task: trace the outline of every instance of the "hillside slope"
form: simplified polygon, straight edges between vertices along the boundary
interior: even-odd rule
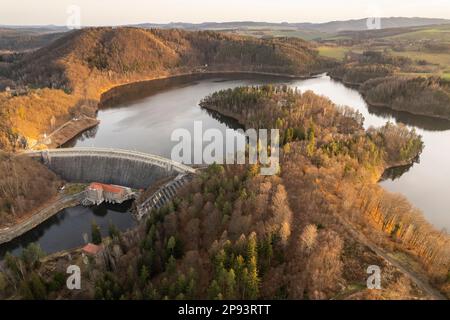
[[[25,156],[17,156],[5,153],[0,150],[0,227],[11,225],[21,219],[44,203],[57,195],[58,189],[63,183],[59,177],[37,161]]]
[[[51,118],[55,117],[57,125],[68,120],[71,114],[83,113],[92,115],[96,108],[101,94],[114,86],[135,81],[146,80],[180,74],[200,72],[233,71],[260,72],[303,76],[322,71],[332,62],[318,56],[317,52],[306,42],[300,39],[282,38],[265,40],[246,37],[227,35],[207,31],[193,32],[178,30],[149,30],[134,28],[88,28],[71,32],[47,46],[24,56],[21,60],[0,70],[1,75],[14,81],[17,87],[37,88],[17,96],[0,93],[0,103],[2,107],[3,121],[0,113],[0,123],[11,122],[13,127],[10,133],[1,132],[0,149],[15,144],[14,140],[21,136],[37,138],[38,134],[51,130]],[[48,108],[43,112],[45,106],[56,104],[54,99],[58,99],[57,108]]]
[[[21,51],[32,50],[37,48],[42,47],[59,38],[63,36],[63,32],[57,32],[45,29],[46,28],[31,28],[27,29],[9,28],[4,28],[0,27],[0,51]]]

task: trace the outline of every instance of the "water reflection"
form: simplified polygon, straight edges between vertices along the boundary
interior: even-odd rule
[[[17,256],[29,243],[37,242],[46,253],[52,253],[71,248],[77,247],[84,244],[83,234],[87,234],[90,238],[91,225],[94,220],[99,227],[103,236],[107,236],[110,223],[114,225],[120,230],[124,231],[136,225],[136,222],[130,211],[132,202],[128,201],[119,205],[103,204],[91,207],[85,207],[79,206],[63,210],[57,214],[23,235],[6,244],[0,245],[0,261],[8,251]]]
[[[423,137],[425,148],[421,156],[420,163],[404,168],[396,168],[386,172],[381,185],[390,191],[403,193],[417,207],[423,211],[428,220],[437,226],[450,228],[450,198],[447,193],[450,188],[450,121],[417,116],[402,112],[396,112],[388,109],[368,107],[363,98],[357,90],[345,86],[327,76],[322,76],[306,80],[250,77],[246,75],[233,79],[233,76],[221,77],[192,78],[188,77],[159,81],[154,88],[152,83],[141,83],[137,87],[127,86],[104,97],[104,107],[98,112],[98,117],[101,122],[95,136],[78,140],[71,144],[75,146],[114,147],[135,150],[162,155],[168,157],[174,144],[170,140],[171,133],[177,128],[185,128],[192,133],[194,121],[202,121],[204,130],[215,127],[223,132],[226,128],[241,128],[237,123],[221,116],[201,109],[198,104],[205,96],[219,90],[231,88],[238,86],[270,83],[287,84],[302,91],[310,90],[326,97],[338,105],[347,105],[361,112],[365,119],[364,128],[383,126],[387,121],[402,122],[415,129]],[[125,92],[124,96],[120,96],[121,91]]]
[[[450,198],[448,194],[450,187],[450,121],[417,116],[385,109],[368,107],[364,100],[358,92],[324,76],[312,79],[299,81],[290,79],[251,77],[246,75],[240,78],[231,76],[207,79],[187,77],[121,87],[103,97],[102,108],[98,113],[99,125],[76,138],[64,146],[110,147],[142,151],[169,157],[174,143],[169,140],[174,129],[184,128],[192,132],[194,121],[202,121],[204,130],[211,128],[218,129],[223,132],[228,128],[237,129],[241,128],[238,122],[214,112],[203,110],[198,105],[201,99],[216,91],[246,85],[255,85],[269,83],[288,84],[303,91],[310,90],[327,97],[338,105],[347,105],[360,111],[365,119],[364,127],[385,125],[386,121],[401,122],[415,128],[423,137],[425,148],[418,163],[405,167],[393,168],[385,173],[381,185],[390,191],[402,193],[417,207],[423,211],[427,219],[439,228],[445,227],[450,230]],[[90,233],[91,220],[95,218],[106,235],[110,218],[122,230],[135,224],[130,215],[115,207],[102,207],[96,208],[85,208],[79,207],[65,210],[15,242],[8,247],[16,253],[23,245],[32,241],[39,241],[46,252],[52,252],[81,245],[83,232]]]
[[[77,135],[73,138],[61,146],[63,148],[70,148],[75,147],[78,141],[83,141],[91,139],[94,139],[98,131],[99,125],[96,126],[91,128]]]
[[[219,122],[220,123],[225,125],[229,128],[235,130],[244,129],[244,127],[235,119],[225,116],[222,114],[216,111],[207,109],[202,109],[205,110],[208,115]]]
[[[198,73],[200,74],[177,76],[169,78],[145,81],[119,86],[114,88],[102,95],[100,104],[100,108],[104,110],[122,105],[123,103],[130,104],[146,98],[155,94],[159,94],[164,92],[169,91],[196,86],[201,81],[207,80],[212,83],[221,84],[228,82],[233,82],[241,80],[253,82],[253,84],[269,83],[270,82],[290,81],[292,79],[280,76],[276,77],[268,75],[259,75],[244,73],[234,73],[226,74],[220,73],[216,74],[212,73]]]
[[[407,173],[413,167],[415,163],[419,163],[418,159],[417,161],[407,165],[394,167],[386,169],[383,174],[380,180],[380,182],[382,182],[387,180],[391,180],[393,181],[401,178],[403,174]]]
[[[395,118],[397,122],[400,122],[411,127],[414,127],[428,131],[443,131],[450,130],[450,122],[449,120],[433,118],[431,117],[414,115],[406,112],[401,112],[392,110],[387,108],[379,107],[368,106],[368,110],[370,114],[378,116],[384,118]]]
[[[202,80],[207,75],[198,75],[194,77],[184,77],[167,80],[160,80],[139,83],[135,86],[129,85],[117,88],[104,95],[101,109],[98,113],[99,125],[95,137],[75,139],[69,146],[82,147],[102,147],[135,150],[170,158],[173,149],[180,141],[172,141],[171,137],[176,129],[185,129],[194,137],[194,122],[201,122],[203,134],[207,129],[218,129],[225,138],[227,129],[237,129],[242,127],[235,121],[200,108],[199,103],[204,97],[218,90],[233,88],[238,86],[267,84],[268,83],[285,83],[291,79],[267,77],[258,77],[247,75],[237,75]],[[204,146],[210,143],[205,141]]]

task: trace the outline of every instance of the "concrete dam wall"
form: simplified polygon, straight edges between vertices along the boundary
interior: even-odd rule
[[[88,148],[73,148],[69,149],[56,149],[40,151],[30,151],[26,153],[32,157],[41,162],[65,180],[71,182],[85,183],[96,182],[119,185],[139,189],[145,189],[160,179],[170,177],[174,177],[181,173],[196,173],[193,168],[177,163],[169,159],[153,155],[132,151],[112,149]]]

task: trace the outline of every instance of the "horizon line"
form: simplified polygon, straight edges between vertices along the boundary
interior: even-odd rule
[[[232,23],[255,23],[278,24],[325,24],[335,22],[342,22],[355,21],[373,18],[375,18],[367,16],[360,18],[329,20],[322,22],[311,22],[307,21],[299,22],[292,22],[282,21],[278,22],[272,21],[243,20],[208,21],[198,22],[179,21],[161,22],[153,22],[149,21],[145,22],[139,22],[120,24],[113,24],[91,25],[84,25],[81,27],[111,27],[130,26],[148,24],[161,25],[180,24],[184,24],[199,25],[213,23],[221,24]],[[66,25],[62,25],[50,23],[48,24],[0,24],[0,27],[67,27]],[[442,18],[418,16],[386,16],[382,17],[375,17],[381,19],[391,19],[395,18],[414,19],[444,20],[446,20],[450,22],[450,18]]]

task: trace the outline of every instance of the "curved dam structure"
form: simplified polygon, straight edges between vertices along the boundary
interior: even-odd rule
[[[64,148],[60,149],[52,149],[40,151],[26,151],[27,155],[41,162],[58,175],[65,180],[70,182],[85,183],[96,182],[119,185],[137,189],[145,189],[157,181],[164,178],[175,177],[181,174],[196,173],[195,169],[163,157],[134,151],[116,149],[96,148]]]

